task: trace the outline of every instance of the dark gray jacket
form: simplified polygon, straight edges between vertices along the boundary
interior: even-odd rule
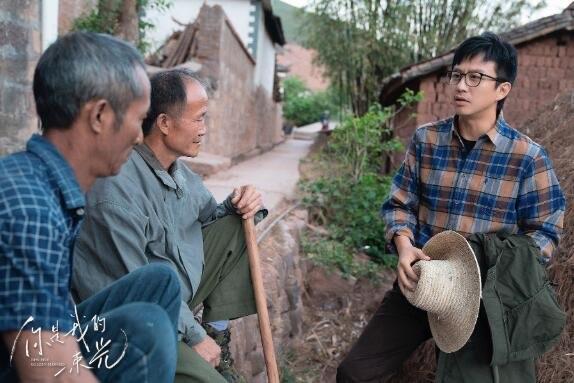
[[[451,354],[440,353],[436,382],[515,382],[520,383],[535,382],[534,359],[550,349],[558,340],[565,325],[566,315],[560,308],[553,288],[549,282],[545,268],[539,262],[540,250],[530,236],[502,232],[495,234],[473,234],[468,239],[480,264],[483,281],[482,300],[478,323],[468,343],[460,350]]]

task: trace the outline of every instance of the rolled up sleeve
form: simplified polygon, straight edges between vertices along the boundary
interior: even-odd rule
[[[417,220],[419,201],[418,195],[419,191],[419,186],[416,155],[416,135],[411,142],[407,151],[404,161],[393,179],[391,187],[389,199],[382,205],[381,214],[386,226],[385,235],[385,239],[391,246],[394,249],[392,241],[395,235],[406,235],[414,244],[414,235],[417,225]]]
[[[549,260],[558,245],[563,231],[565,207],[565,199],[552,165],[545,151],[541,149],[538,155],[534,157],[525,171],[520,185],[517,202],[518,225],[520,232],[531,236],[541,250],[542,256]]]

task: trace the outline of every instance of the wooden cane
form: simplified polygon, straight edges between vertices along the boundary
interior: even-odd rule
[[[243,225],[248,253],[249,259],[251,277],[255,298],[261,338],[269,383],[279,383],[279,376],[270,326],[269,314],[268,314],[266,297],[264,289],[260,265],[259,254],[255,232],[254,218],[243,220]]]

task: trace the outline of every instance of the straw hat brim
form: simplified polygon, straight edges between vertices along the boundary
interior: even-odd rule
[[[433,260],[449,260],[454,263],[459,270],[459,288],[452,292],[453,298],[459,303],[457,311],[443,317],[427,312],[431,331],[436,344],[444,353],[450,353],[458,350],[464,346],[473,332],[478,317],[481,295],[481,287],[480,269],[472,248],[463,236],[453,231],[444,231],[432,237],[421,250]]]

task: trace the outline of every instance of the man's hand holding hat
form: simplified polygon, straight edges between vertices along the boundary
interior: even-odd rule
[[[412,265],[417,261],[421,260],[430,261],[430,257],[424,254],[422,250],[417,248],[412,245],[408,237],[401,235],[396,235],[394,240],[399,256],[397,268],[398,282],[401,290],[409,289],[408,290],[414,291],[419,278],[412,268]]]

